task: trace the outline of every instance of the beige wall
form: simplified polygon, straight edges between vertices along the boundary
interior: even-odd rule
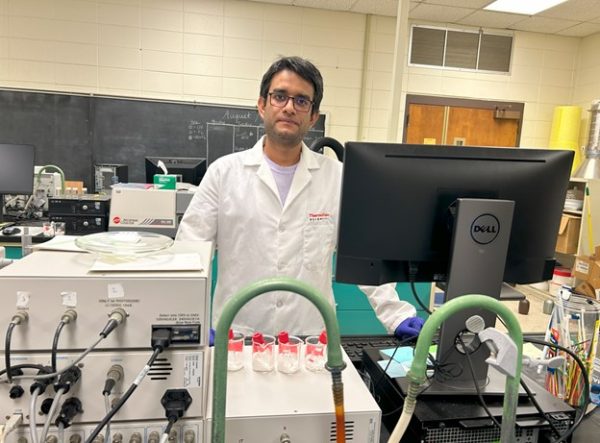
[[[409,68],[407,73],[406,92],[414,94],[428,91],[434,95],[447,95],[472,98],[525,102],[523,127],[521,137],[521,146],[534,147],[544,147],[548,145],[554,107],[571,104],[575,71],[579,42],[578,38],[552,36],[544,34],[516,32],[514,36],[513,53],[510,74],[491,74],[443,70],[433,74],[431,69]]]
[[[279,55],[297,54],[310,58],[320,67],[326,80],[326,93],[322,108],[329,114],[328,133],[341,139],[356,138],[362,67],[365,15],[342,13],[242,1],[210,0],[0,0],[0,87],[25,88],[232,104],[254,105],[257,99],[260,79],[267,66]]]
[[[395,19],[390,17],[373,16],[368,28],[367,43],[368,50],[365,55],[364,86],[362,97],[361,118],[361,127],[358,135],[361,140],[378,141],[385,141],[387,136],[387,127],[389,120],[389,112],[391,104],[390,92],[391,88],[395,35]]]
[[[582,39],[580,45],[573,98],[573,104],[582,107],[582,122],[580,134],[580,139],[582,146],[586,144],[588,140],[590,115],[588,111],[592,102],[600,99],[600,60],[598,53],[600,46],[600,34],[596,34]]]
[[[282,54],[307,56],[320,67],[325,79],[325,96],[322,107],[328,116],[328,134],[343,142],[352,139],[385,140],[388,119],[395,24],[395,18],[348,13],[229,0],[0,0],[0,87],[24,88],[247,105],[255,105],[261,75],[273,59]],[[547,146],[554,105],[575,104],[586,106],[600,93],[600,62],[592,56],[600,36],[582,39],[516,32],[512,72],[506,75],[411,67],[404,69],[403,93],[439,95],[470,98],[519,101],[525,103],[525,117],[521,146]]]
[[[544,147],[548,145],[554,107],[572,104],[580,39],[534,33],[516,32],[514,36],[514,49],[510,74],[480,73],[458,70],[409,66],[405,68],[403,79],[403,95],[414,94],[524,102],[525,106],[521,146]],[[371,29],[371,42],[369,56],[373,62],[369,64],[368,74],[383,81],[368,83],[370,88],[365,110],[367,127],[362,131],[366,138],[384,140],[386,135],[385,128],[387,107],[386,96],[391,89],[381,87],[390,83],[385,81],[390,77],[394,48],[394,18],[377,17],[381,26]],[[596,85],[600,85],[600,77],[596,77]]]

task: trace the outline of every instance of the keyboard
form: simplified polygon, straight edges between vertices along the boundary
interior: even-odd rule
[[[400,341],[391,335],[350,335],[341,337],[341,343],[342,347],[347,354],[354,366],[358,367],[362,366],[362,350],[367,347],[379,349],[394,348],[399,345]]]

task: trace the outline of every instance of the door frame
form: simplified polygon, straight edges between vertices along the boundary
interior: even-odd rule
[[[402,142],[406,143],[408,125],[410,116],[409,111],[411,104],[430,105],[470,108],[475,108],[493,110],[496,112],[496,118],[509,118],[514,120],[518,120],[518,125],[516,137],[516,147],[520,147],[521,134],[523,125],[524,103],[516,102],[469,99],[452,97],[432,96],[408,94],[406,96],[404,125],[402,134]]]

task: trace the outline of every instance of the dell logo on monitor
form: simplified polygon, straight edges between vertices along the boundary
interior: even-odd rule
[[[480,233],[478,232],[484,233],[488,233],[495,234],[496,232],[496,226],[490,225],[486,225],[478,226],[480,225],[475,225],[473,231],[475,233]]]
[[[500,228],[498,219],[493,214],[482,214],[475,219],[471,225],[471,237],[476,243],[485,245],[494,241],[499,233],[499,228]]]

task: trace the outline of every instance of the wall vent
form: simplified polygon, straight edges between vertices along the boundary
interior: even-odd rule
[[[474,31],[468,31],[413,25],[411,30],[410,54],[409,59],[411,65],[422,65],[464,69],[478,71],[486,71],[506,73],[510,71],[510,64],[513,40],[513,35],[500,35]]]

